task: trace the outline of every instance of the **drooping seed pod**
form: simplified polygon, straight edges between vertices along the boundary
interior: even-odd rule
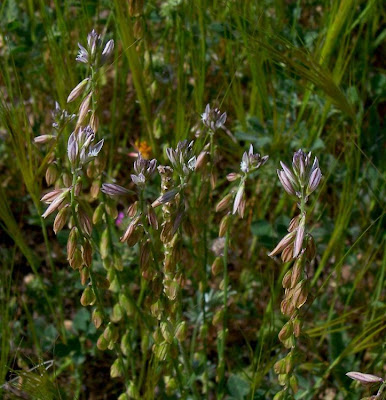
[[[56,235],[59,231],[61,231],[64,226],[68,220],[71,211],[69,205],[65,205],[62,209],[61,208],[55,218],[53,225],[53,229]]]
[[[80,301],[83,306],[93,305],[95,303],[96,299],[96,297],[92,287],[89,286],[85,288],[82,294]]]
[[[93,311],[92,316],[92,321],[97,330],[98,329],[99,329],[103,321],[103,315],[101,311],[99,309],[95,308]]]
[[[59,175],[59,172],[56,163],[50,163],[47,168],[45,176],[46,182],[48,186],[50,186],[55,183]]]

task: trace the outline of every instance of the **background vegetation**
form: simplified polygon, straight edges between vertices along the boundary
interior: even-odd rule
[[[288,164],[299,147],[318,156],[324,179],[310,201],[312,233],[317,244],[317,257],[312,266],[310,294],[303,317],[305,334],[299,342],[303,358],[294,372],[300,384],[296,399],[357,399],[369,392],[344,375],[349,371],[361,371],[385,377],[385,313],[384,290],[385,269],[384,202],[385,197],[383,116],[385,111],[386,79],[384,72],[385,37],[383,1],[371,0],[313,1],[253,0],[83,1],[6,0],[0,2],[0,225],[1,243],[0,302],[1,348],[0,373],[1,395],[7,398],[59,398],[100,399],[117,398],[125,389],[125,377],[110,378],[112,351],[99,351],[96,345],[100,333],[91,322],[92,307],[83,307],[79,301],[83,291],[78,272],[69,267],[66,257],[67,227],[55,237],[51,218],[42,219],[45,207],[39,198],[48,191],[44,177],[50,158],[50,146],[37,146],[32,139],[43,134],[51,134],[55,101],[71,113],[77,113],[76,105],[65,103],[70,92],[85,75],[85,64],[75,63],[78,42],[85,43],[87,35],[94,28],[106,40],[115,39],[114,56],[101,77],[98,109],[100,124],[97,137],[106,139],[102,153],[107,165],[101,182],[116,182],[134,191],[130,176],[138,148],[167,165],[165,149],[184,139],[203,141],[204,129],[200,116],[208,103],[227,112],[226,128],[214,135],[216,179],[207,204],[210,214],[206,220],[198,219],[203,211],[194,207],[200,178],[189,188],[191,213],[196,224],[194,234],[181,233],[188,256],[184,265],[187,282],[181,299],[184,318],[188,323],[187,354],[190,371],[175,390],[162,379],[162,366],[148,391],[149,375],[140,383],[141,332],[151,341],[151,332],[142,332],[136,317],[127,323],[133,331],[131,365],[140,394],[138,398],[194,398],[271,399],[281,389],[272,366],[285,352],[277,336],[286,319],[280,312],[281,280],[289,266],[268,257],[296,212],[296,205],[280,187],[276,174],[280,159]],[[225,385],[219,393],[214,373],[218,362],[216,343],[219,330],[212,318],[221,307],[221,278],[210,273],[221,215],[214,208],[230,187],[225,174],[239,170],[241,156],[251,143],[260,154],[270,156],[269,160],[247,187],[249,201],[244,219],[233,219],[227,264],[229,273],[228,334],[225,352]],[[139,295],[140,276],[137,250],[117,241],[129,222],[126,216],[118,226],[112,217],[113,240],[123,260],[123,278],[134,298]],[[199,333],[203,323],[200,309],[202,276],[196,271],[204,264],[207,278],[205,340]],[[67,127],[55,153],[65,162],[67,141],[72,129]],[[158,177],[146,189],[149,202],[158,198],[160,181]],[[23,377],[23,385],[10,388],[16,373]],[[98,254],[93,254],[96,271],[104,271]],[[120,212],[133,200],[118,202]],[[145,357],[145,363],[152,364],[151,350]]]

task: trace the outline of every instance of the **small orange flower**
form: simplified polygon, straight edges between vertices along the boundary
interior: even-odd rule
[[[147,141],[142,141],[136,140],[134,145],[137,151],[141,154],[143,158],[147,160],[151,158],[151,155],[152,151],[151,146],[148,145]]]

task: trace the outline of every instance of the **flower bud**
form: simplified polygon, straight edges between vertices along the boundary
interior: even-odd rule
[[[71,102],[80,96],[83,92],[89,80],[89,78],[86,78],[83,80],[72,90],[67,99],[67,103],[69,103]]]
[[[229,182],[232,182],[238,179],[239,177],[240,179],[240,175],[238,173],[232,172],[233,173],[229,173],[226,177]]]
[[[83,100],[79,108],[79,114],[77,124],[78,128],[83,123],[88,113],[91,100],[92,92],[90,92]]]
[[[233,197],[233,193],[229,193],[217,204],[216,208],[216,212],[219,212],[224,210],[227,209],[232,201]]]

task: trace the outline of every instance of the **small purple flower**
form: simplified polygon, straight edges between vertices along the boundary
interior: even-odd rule
[[[115,224],[119,227],[122,223],[125,216],[125,215],[121,210],[118,214],[118,215],[115,221]]]

